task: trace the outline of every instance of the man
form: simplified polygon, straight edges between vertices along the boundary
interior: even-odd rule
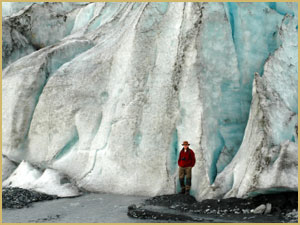
[[[195,155],[192,149],[189,148],[190,143],[189,145],[188,141],[184,141],[182,145],[183,147],[179,155],[178,163],[179,167],[179,178],[181,189],[181,194],[185,194],[189,195],[189,193],[191,185],[191,177],[192,167],[194,167],[195,163]],[[186,187],[184,183],[184,178],[186,175]]]

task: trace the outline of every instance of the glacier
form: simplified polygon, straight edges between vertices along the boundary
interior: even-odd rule
[[[193,170],[191,194],[199,200],[205,198],[246,197],[268,192],[298,191],[298,4],[289,2],[248,3],[138,2],[122,3],[100,2],[90,3],[86,2],[26,3],[7,2],[2,5],[3,30],[2,53],[2,168],[3,184],[18,186],[26,170],[30,178],[34,165],[40,173],[30,187],[30,182],[23,187],[43,190],[42,185],[48,182],[37,182],[42,175],[54,183],[51,187],[58,192],[69,194],[61,191],[60,176],[67,176],[74,182],[72,195],[80,194],[76,188],[90,191],[153,196],[159,194],[170,194],[178,191],[177,158],[183,141],[188,139],[196,156],[196,164]]]
[[[29,162],[22,161],[9,178],[5,180],[2,184],[3,187],[16,187],[33,190],[51,195],[56,195],[59,197],[70,197],[77,196],[81,194],[77,187],[64,175],[55,170],[51,169],[47,169],[42,172],[33,166]]]

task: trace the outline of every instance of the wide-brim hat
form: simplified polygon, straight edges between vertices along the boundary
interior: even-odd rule
[[[191,145],[187,142],[189,141],[184,141],[182,145]]]

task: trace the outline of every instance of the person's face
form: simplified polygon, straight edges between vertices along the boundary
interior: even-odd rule
[[[184,144],[183,146],[185,150],[186,149],[188,148],[188,144]]]

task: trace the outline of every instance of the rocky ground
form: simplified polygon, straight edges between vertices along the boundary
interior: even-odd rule
[[[199,222],[274,222],[298,222],[298,192],[287,192],[287,193],[263,195],[247,199],[243,199],[233,198],[212,200],[212,199],[197,202],[195,198],[191,196],[181,195],[182,194],[157,196],[146,200],[142,203],[138,205],[132,205],[128,207],[128,216],[141,219],[148,219],[172,221]]]
[[[298,192],[293,192],[277,194],[263,195],[248,199],[239,199],[235,198],[197,201],[194,197],[180,194],[156,196],[148,199],[144,197],[132,196],[123,196],[101,193],[85,193],[81,196],[74,198],[61,198],[19,188],[3,188],[2,193],[3,222],[99,222],[128,222],[132,223],[145,222],[206,222],[226,222],[230,223],[245,222],[289,222],[298,223]],[[109,210],[110,214],[106,214]]]
[[[29,206],[34,202],[57,199],[59,197],[45,194],[20,188],[12,187],[8,188],[3,188],[2,191],[2,207],[3,209],[10,208],[19,209],[24,207]]]

